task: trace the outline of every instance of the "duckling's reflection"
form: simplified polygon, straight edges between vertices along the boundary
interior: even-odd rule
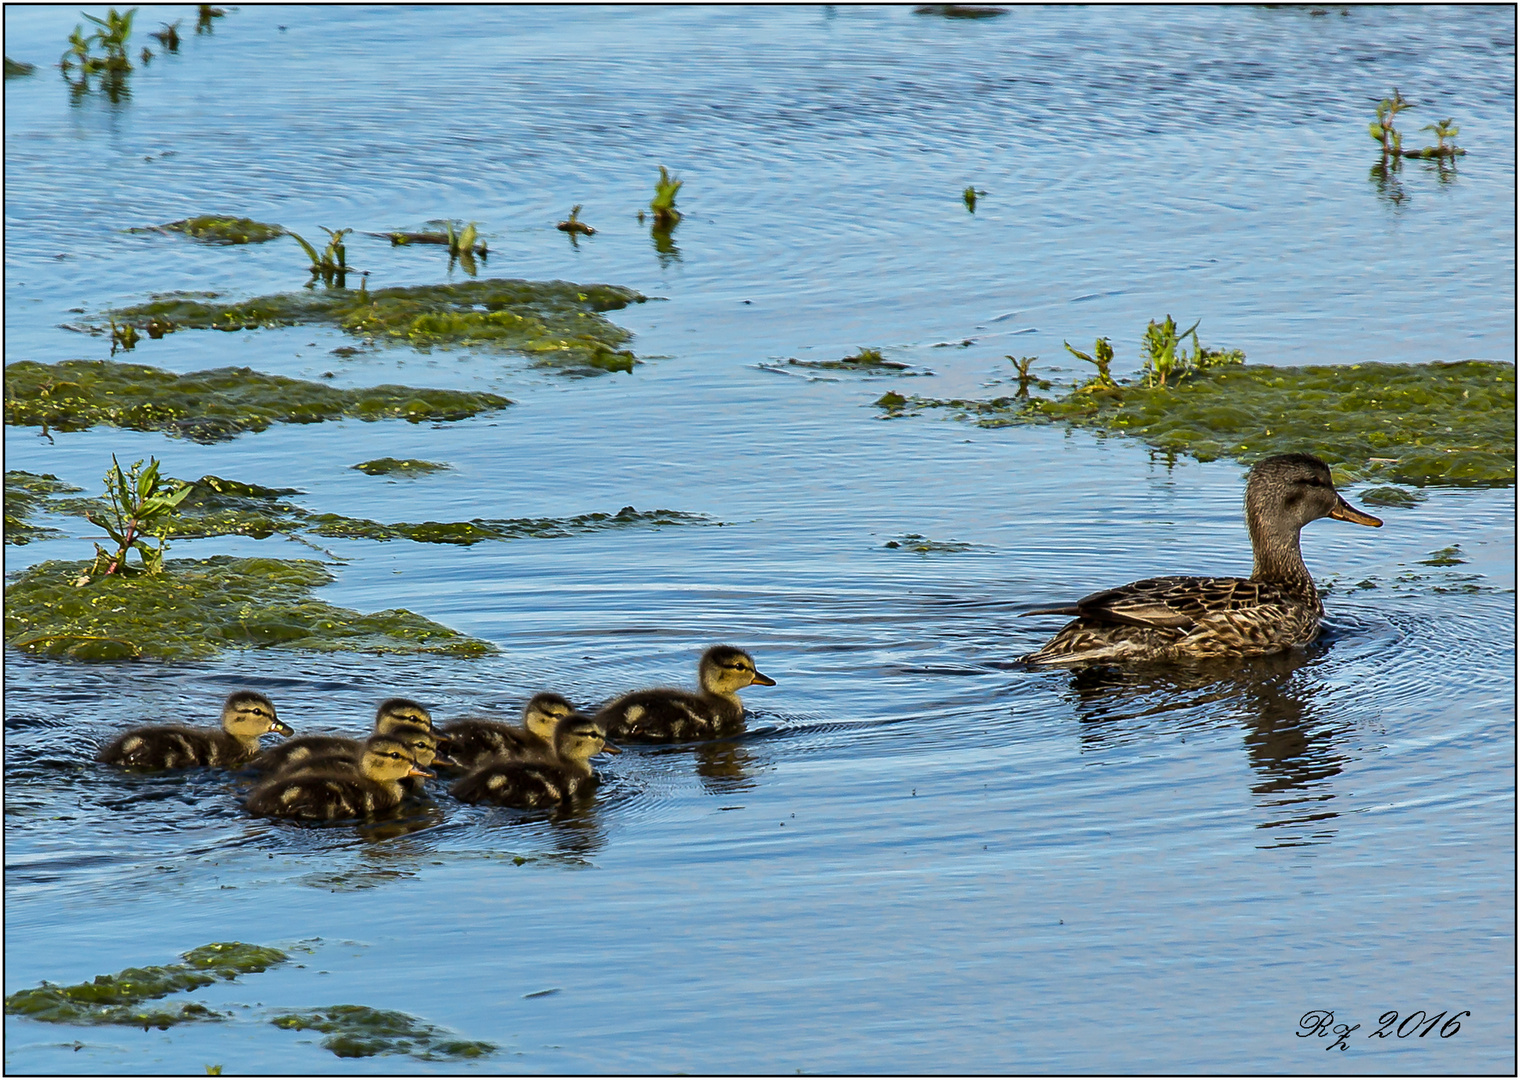
[[[764,764],[742,741],[722,740],[702,744],[695,748],[694,753],[697,774],[704,787],[713,794],[730,794],[751,789],[756,786],[753,776]]]
[[[1335,797],[1328,782],[1344,769],[1347,759],[1336,744],[1350,726],[1324,718],[1314,704],[1313,666],[1330,648],[1323,640],[1308,648],[1219,664],[1143,669],[1090,668],[1073,672],[1069,689],[1082,724],[1082,744],[1096,749],[1131,732],[1137,720],[1149,721],[1170,713],[1194,715],[1201,709],[1226,717],[1238,716],[1245,724],[1244,740],[1249,762],[1260,778],[1250,789],[1271,816],[1257,826],[1275,834],[1271,847],[1326,843],[1335,833],[1326,824],[1339,815],[1328,807]]]

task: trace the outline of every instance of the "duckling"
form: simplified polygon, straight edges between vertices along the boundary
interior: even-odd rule
[[[408,745],[392,736],[376,734],[367,740],[355,771],[305,769],[279,775],[257,786],[249,793],[246,804],[250,812],[264,816],[292,817],[313,820],[329,820],[361,817],[398,806],[405,796],[402,782],[409,777],[429,777],[433,775],[414,762]]]
[[[407,724],[394,724],[386,734],[405,747],[412,758],[422,770],[436,766],[457,767],[457,763],[441,750],[441,744],[447,741],[441,734],[419,726]],[[288,777],[299,772],[336,772],[356,775],[360,773],[362,757],[366,744],[356,742],[353,748],[344,747],[325,753],[318,753],[289,764],[272,775],[279,777]],[[403,786],[409,793],[418,794],[425,790],[422,777],[410,776],[402,781]]]
[[[364,748],[361,739],[332,735],[309,735],[293,739],[260,752],[247,764],[251,770],[272,774],[288,770],[315,757],[349,756],[356,763]],[[428,710],[414,700],[391,697],[382,702],[377,709],[373,731],[379,734],[389,734],[404,726],[431,730],[432,720]]]
[[[595,785],[595,777],[588,760],[600,752],[621,753],[620,748],[607,741],[605,732],[594,719],[573,714],[561,720],[554,731],[554,758],[515,759],[497,758],[479,766],[451,787],[451,793],[465,802],[486,802],[523,809],[540,809],[566,802]]]
[[[1312,641],[1318,635],[1323,606],[1300,550],[1300,528],[1325,516],[1376,528],[1382,521],[1351,506],[1335,491],[1328,466],[1313,455],[1298,453],[1266,457],[1251,468],[1245,492],[1245,514],[1255,559],[1251,578],[1162,577],[1143,580],[1089,595],[1070,606],[1035,609],[1022,614],[1057,614],[1077,616],[1040,649],[1020,659],[1037,665],[1072,665],[1242,657],[1270,654]]]
[[[750,654],[732,646],[714,646],[705,651],[699,663],[700,693],[661,688],[633,692],[611,701],[595,714],[610,737],[633,742],[670,742],[709,739],[731,732],[741,724],[744,710],[737,691],[750,685],[776,685],[774,680],[758,672]]]
[[[552,693],[539,693],[524,706],[522,726],[516,726],[481,718],[463,718],[446,724],[440,729],[449,739],[449,756],[461,767],[470,769],[498,757],[522,759],[539,757],[553,759],[556,727],[563,719],[576,713],[574,706],[562,696]]]
[[[221,730],[173,725],[138,727],[125,732],[99,751],[95,760],[116,766],[144,769],[169,769],[199,766],[234,766],[243,763],[259,752],[259,736],[272,731],[288,737],[293,730],[278,719],[275,709],[268,698],[257,692],[242,690],[228,695],[221,712]]]

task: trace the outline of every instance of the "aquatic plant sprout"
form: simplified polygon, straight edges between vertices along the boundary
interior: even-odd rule
[[[1094,354],[1090,355],[1075,348],[1063,340],[1063,344],[1068,351],[1078,358],[1095,365],[1097,369],[1096,375],[1087,383],[1078,388],[1078,393],[1089,393],[1095,391],[1116,388],[1117,386],[1110,372],[1110,365],[1114,357],[1112,345],[1108,338],[1098,338],[1095,343]]]
[[[670,174],[664,165],[659,165],[660,177],[656,182],[656,193],[650,204],[650,208],[653,213],[656,228],[668,229],[679,221],[682,215],[675,208],[676,194],[684,183]]]
[[[145,469],[141,460],[136,461],[125,474],[113,453],[111,470],[105,476],[107,503],[105,513],[85,513],[87,520],[104,530],[118,546],[116,553],[109,553],[96,542],[96,559],[79,583],[85,583],[95,574],[110,575],[128,573],[127,555],[134,549],[138,552],[142,564],[140,569],[149,574],[162,573],[164,553],[168,546],[165,522],[174,509],[189,493],[189,487],[183,485],[165,492],[160,480],[158,459],[152,458]],[[149,547],[144,536],[154,536],[158,542],[157,547]]]

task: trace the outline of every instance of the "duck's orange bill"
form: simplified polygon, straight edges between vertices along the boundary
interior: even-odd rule
[[[294,734],[293,729],[288,725],[280,721],[276,720],[272,722],[270,730],[284,736],[289,736]]]
[[[1336,507],[1330,512],[1330,517],[1357,524],[1372,527],[1379,527],[1383,526],[1383,521],[1354,507],[1338,496]]]
[[[433,778],[435,774],[424,769],[414,763],[409,771],[408,776],[419,776],[427,778]]]
[[[610,742],[604,741],[603,746],[600,752],[604,752],[614,754],[618,754],[622,752],[622,749],[616,745]]]
[[[777,684],[774,680],[756,671],[752,680],[752,684],[772,686]]]

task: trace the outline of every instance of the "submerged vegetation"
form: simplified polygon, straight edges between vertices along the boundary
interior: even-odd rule
[[[456,632],[402,608],[364,614],[316,600],[310,592],[335,580],[327,567],[315,561],[219,556],[204,560],[166,560],[163,573],[126,578],[113,575],[75,584],[89,572],[90,562],[47,561],[22,571],[5,590],[5,637],[8,644],[28,654],[87,661],[204,659],[228,648],[275,647],[306,650],[477,656],[496,652],[494,645]]]
[[[242,217],[223,217],[215,215],[203,215],[155,226],[128,230],[132,232],[179,232],[205,244],[228,245],[261,244],[287,234],[286,230],[278,225],[265,223]]]
[[[567,219],[558,223],[556,228],[569,234],[573,242],[577,234],[586,235],[594,235],[596,231],[593,227],[579,220],[579,214],[582,208],[582,204],[575,204],[572,209]]]
[[[676,195],[684,182],[669,173],[665,166],[659,165],[660,177],[656,182],[656,192],[650,204],[655,229],[668,231],[681,220],[682,215],[675,207]]]
[[[1454,140],[1460,129],[1449,118],[1423,126],[1421,130],[1429,131],[1437,137],[1437,145],[1409,151],[1402,150],[1402,133],[1395,129],[1395,119],[1399,112],[1415,107],[1413,103],[1403,98],[1396,87],[1391,98],[1384,98],[1378,103],[1375,120],[1369,123],[1369,135],[1380,144],[1384,162],[1396,162],[1400,158],[1451,158],[1466,154],[1465,150],[1456,146]]]
[[[398,459],[387,457],[354,464],[351,468],[372,476],[383,475],[392,475],[415,476],[452,468],[447,464],[414,459]]]
[[[102,423],[137,430],[158,430],[206,444],[227,440],[247,431],[262,431],[275,422],[310,423],[349,417],[369,421],[399,417],[415,423],[459,420],[508,406],[511,400],[494,394],[390,385],[346,390],[315,382],[259,373],[247,368],[221,368],[182,375],[154,367],[110,361],[72,360],[49,364],[21,360],[6,367],[5,422],[74,432]]]
[[[92,1025],[115,1024],[165,1029],[180,1022],[223,1019],[227,1016],[195,1003],[143,1008],[143,1003],[181,992],[191,991],[245,974],[259,973],[288,961],[287,954],[277,949],[235,942],[212,943],[182,954],[182,963],[126,969],[114,975],[96,977],[93,981],[64,987],[44,982],[40,987],[18,991],[5,998],[5,1012],[45,1022]]]
[[[289,230],[283,231],[298,243],[310,260],[311,284],[320,278],[326,286],[342,289],[346,287],[346,275],[350,269],[346,262],[346,246],[343,240],[353,229],[332,230],[320,225],[330,240],[321,252],[297,233]]]
[[[45,507],[51,495],[79,492],[81,489],[60,480],[52,474],[36,474],[19,470],[6,470],[4,477],[4,543],[22,545],[36,539],[46,539],[63,536],[57,529],[34,525],[28,519],[34,510]]]
[[[83,24],[78,24],[68,38],[68,46],[57,63],[64,80],[69,83],[72,96],[77,100],[89,91],[89,78],[98,75],[109,100],[114,103],[129,95],[126,78],[134,70],[126,51],[137,7],[120,14],[113,6],[104,19],[84,13],[85,18],[97,26],[90,35],[85,34]],[[97,55],[94,50],[98,44],[103,54]],[[145,49],[144,63],[150,58]],[[77,68],[78,78],[73,77]]]
[[[4,60],[4,75],[6,79],[29,76],[35,73],[36,69],[34,64],[16,61],[5,55]]]
[[[787,358],[786,366],[825,370],[868,371],[896,373],[910,371],[910,365],[903,362],[885,359],[881,351],[875,348],[862,347],[854,354],[834,360],[825,360],[813,361]],[[764,367],[780,368],[780,365],[760,365]]]
[[[963,190],[962,197],[964,202],[969,212],[975,213],[977,201],[979,197],[987,195],[988,191],[976,189],[973,185],[969,185]]]
[[[981,400],[943,400],[888,394],[875,403],[891,417],[926,408],[947,408],[988,428],[1019,423],[1056,422],[1134,436],[1163,451],[1184,453],[1204,462],[1226,456],[1248,463],[1272,454],[1306,451],[1329,461],[1340,480],[1364,479],[1413,485],[1499,486],[1514,483],[1516,472],[1516,367],[1502,362],[1462,361],[1421,364],[1372,363],[1307,367],[1237,365],[1192,369],[1181,383],[1098,387],[1096,378],[1056,400],[1015,396]]]
[[[498,1049],[493,1043],[459,1039],[451,1033],[401,1012],[351,1005],[339,1005],[326,1008],[279,1015],[270,1022],[276,1026],[290,1030],[314,1030],[325,1034],[322,1045],[339,1057],[350,1058],[390,1054],[406,1054],[422,1060],[450,1060],[480,1058]]]
[[[110,313],[116,318],[145,328],[151,322],[177,329],[249,330],[264,327],[329,324],[368,341],[407,345],[422,351],[471,347],[524,354],[539,364],[577,371],[631,371],[636,359],[631,352],[618,348],[633,336],[600,314],[646,300],[639,292],[615,286],[502,279],[486,279],[459,283],[357,291],[341,289],[266,296],[235,303],[219,303],[216,295],[169,294]]]

